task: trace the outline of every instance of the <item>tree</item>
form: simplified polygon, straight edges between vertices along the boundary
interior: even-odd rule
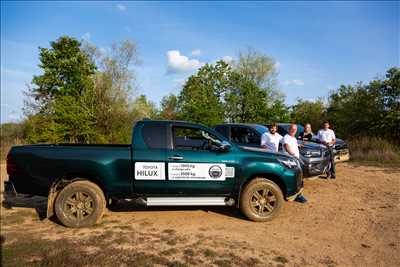
[[[328,118],[336,125],[336,129],[343,137],[348,138],[360,135],[365,135],[389,138],[395,141],[400,140],[400,131],[398,130],[400,123],[400,68],[392,68],[387,71],[385,78],[376,79],[372,81],[367,85],[358,82],[355,86],[349,85],[347,86],[343,85],[337,90],[331,93],[327,113]]]
[[[29,91],[30,100],[26,104],[25,109],[27,117],[27,132],[29,142],[53,142],[116,143],[125,143],[130,142],[131,123],[137,119],[136,114],[133,109],[133,96],[135,74],[131,67],[138,62],[136,45],[130,41],[125,41],[119,44],[113,44],[110,50],[105,52],[88,43],[82,44],[73,37],[64,36],[51,43],[50,49],[40,48],[40,66],[43,70],[43,75],[35,76],[32,82],[33,86]]]
[[[63,36],[55,41],[50,43],[50,48],[40,48],[40,67],[43,71],[43,75],[35,76],[32,81],[32,86],[29,90],[28,95],[32,98],[26,104],[25,110],[28,117],[27,128],[27,138],[32,142],[89,142],[94,139],[94,131],[89,129],[93,124],[94,106],[87,103],[84,101],[90,101],[94,88],[92,77],[96,70],[96,66],[91,60],[88,55],[81,50],[81,43],[73,37]]]
[[[258,110],[254,116],[259,117],[255,120],[265,122],[284,122],[289,120],[289,115],[287,106],[285,104],[285,97],[283,93],[276,88],[276,79],[277,73],[275,60],[271,57],[265,54],[250,48],[239,52],[239,58],[233,65],[234,71],[242,76],[241,80],[247,80],[247,86],[245,86],[243,92],[248,97],[242,98],[241,105],[230,105],[232,109],[244,107],[249,107],[254,106],[255,101],[257,101],[257,110]],[[252,90],[248,91],[249,81],[253,82],[255,85]],[[249,93],[254,95],[259,100],[249,97]],[[241,120],[241,122],[247,122],[248,118],[245,120]],[[264,94],[260,92],[259,89],[263,90]],[[249,122],[254,120],[256,118],[252,118]]]
[[[39,67],[43,70],[43,74],[38,76],[34,76],[32,83],[34,86],[31,92],[36,100],[48,101],[58,96],[72,96],[79,97],[87,90],[91,89],[94,86],[91,77],[95,72],[96,66],[81,49],[81,44],[77,39],[67,36],[63,36],[58,39],[50,43],[51,48],[40,48],[40,62]]]
[[[174,120],[178,118],[179,114],[178,115],[177,105],[178,99],[174,94],[170,94],[170,95],[163,97],[161,101],[161,109],[159,113],[159,117],[162,119],[170,120]]]
[[[178,106],[179,118],[192,121],[199,122],[209,125],[214,125],[225,121],[246,123],[251,122],[265,123],[271,121],[286,121],[287,117],[287,110],[284,104],[284,96],[278,91],[274,90],[264,89],[257,85],[255,81],[238,72],[233,70],[232,67],[223,61],[219,61],[213,65],[208,64],[198,70],[198,74],[190,76],[178,98]]]
[[[157,110],[154,103],[148,100],[146,96],[145,95],[141,95],[132,103],[133,111],[132,109],[133,117],[137,120],[138,120],[146,118],[150,119],[155,118],[157,114]]]
[[[292,120],[302,124],[309,123],[311,124],[314,130],[320,129],[319,128],[324,119],[326,119],[326,108],[323,99],[319,98],[314,101],[308,100],[298,99],[296,104],[292,106],[291,111],[291,116]]]
[[[231,68],[228,64],[223,61],[219,61],[214,64],[207,64],[198,70],[197,74],[193,75],[188,79],[178,97],[178,105],[179,119],[202,123],[210,126],[220,123],[224,121],[224,113],[225,109],[222,97],[228,86],[230,86]]]
[[[91,55],[92,60],[98,63],[98,71],[93,78],[94,82],[94,86],[93,103],[96,108],[95,123],[95,127],[97,131],[97,142],[106,143],[126,143],[130,141],[131,123],[138,119],[134,117],[133,106],[133,98],[135,79],[135,72],[130,68],[139,62],[135,43],[127,40],[119,44],[113,43],[109,52],[102,51],[90,44],[86,44],[84,48],[87,54]]]
[[[251,80],[259,87],[263,89],[272,89],[275,87],[276,77],[277,73],[275,60],[267,55],[253,49],[249,48],[247,50],[239,52],[239,57],[237,61],[233,65],[235,71],[243,75],[245,79]]]

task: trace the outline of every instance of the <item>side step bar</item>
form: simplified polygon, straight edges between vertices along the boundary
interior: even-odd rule
[[[146,201],[146,206],[231,206],[235,203],[234,199],[223,197],[148,197]]]

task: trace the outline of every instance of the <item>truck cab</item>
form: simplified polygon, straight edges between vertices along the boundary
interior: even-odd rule
[[[303,190],[302,172],[299,161],[289,155],[271,153],[255,148],[243,148],[229,141],[221,134],[203,125],[188,122],[144,120],[135,123],[132,134],[132,143],[127,145],[85,145],[61,144],[16,146],[11,149],[7,159],[9,180],[6,184],[7,192],[14,191],[18,193],[48,196],[48,216],[55,214],[64,225],[72,227],[90,226],[98,222],[107,203],[116,199],[139,199],[148,206],[229,206],[236,205],[250,219],[256,221],[265,221],[274,218],[279,212],[285,200],[292,200]]]

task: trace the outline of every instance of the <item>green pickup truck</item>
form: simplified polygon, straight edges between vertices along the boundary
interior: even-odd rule
[[[302,191],[303,185],[301,168],[297,159],[283,154],[266,152],[257,148],[242,148],[230,143],[219,133],[202,125],[178,121],[162,121],[144,120],[136,123],[133,129],[132,144],[128,145],[45,144],[29,145],[12,147],[7,157],[7,171],[9,175],[9,181],[5,182],[6,196],[17,193],[44,196],[48,197],[47,217],[55,214],[61,223],[69,227],[85,227],[98,223],[108,203],[120,199],[137,199],[149,206],[237,206],[252,221],[266,221],[276,217],[285,200],[292,200]]]

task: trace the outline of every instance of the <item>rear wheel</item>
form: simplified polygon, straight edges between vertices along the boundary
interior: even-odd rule
[[[86,227],[91,226],[99,222],[102,216],[106,206],[106,202],[102,190],[94,183],[87,181],[76,181],[63,188],[57,197],[55,203],[55,212],[57,217],[64,226],[71,227]]]
[[[271,181],[264,178],[256,178],[247,184],[241,194],[240,207],[245,216],[251,220],[261,222],[270,220],[276,217],[282,207],[284,200],[282,192],[278,185]]]

